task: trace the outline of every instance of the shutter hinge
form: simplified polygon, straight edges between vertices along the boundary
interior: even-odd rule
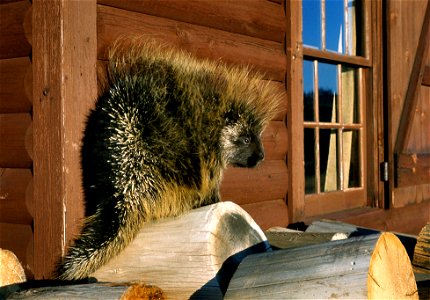
[[[384,182],[388,182],[389,180],[389,166],[388,162],[382,162],[380,165],[380,180]]]

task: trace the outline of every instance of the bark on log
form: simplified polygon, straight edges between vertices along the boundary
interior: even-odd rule
[[[245,255],[257,251],[265,251],[268,245],[264,234],[248,214],[237,205],[231,202],[221,202],[217,204],[196,209],[187,214],[180,217],[161,220],[144,226],[135,239],[124,251],[92,275],[99,281],[110,282],[127,282],[138,281],[158,286],[164,290],[168,299],[186,299],[192,295],[207,299],[221,299],[228,283],[239,262]]]
[[[295,299],[362,298],[366,297],[383,299],[388,298],[418,299],[417,287],[409,258],[404,248],[396,236],[390,233],[384,233],[364,236],[354,237],[345,240],[251,255],[245,258],[239,266],[232,279],[228,288],[225,299]]]
[[[426,226],[424,226],[419,235],[417,241],[414,252],[413,261],[413,265],[415,270],[423,273],[430,274],[430,222],[428,222]]]
[[[84,299],[123,300],[162,300],[166,299],[164,292],[159,287],[136,283],[132,284],[93,283],[87,284],[60,285],[55,281],[34,281],[21,284],[11,285],[0,291],[0,297],[3,296],[9,299],[45,300],[54,299],[73,299],[80,300]],[[29,285],[48,284],[48,286],[32,289],[28,289]]]

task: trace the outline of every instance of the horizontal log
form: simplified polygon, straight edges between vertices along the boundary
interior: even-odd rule
[[[397,187],[403,187],[430,183],[430,154],[399,154],[397,157]]]
[[[32,98],[28,98],[27,86],[31,86],[33,83],[25,81],[33,79],[28,74],[31,67],[31,63],[29,57],[22,57],[20,58],[4,59],[0,60],[0,113],[15,113],[30,112],[32,106],[31,101]]]
[[[240,34],[279,42],[283,42],[285,30],[285,24],[283,7],[274,3],[259,0],[217,1],[198,0],[192,1],[174,0],[162,1],[140,0],[131,1],[125,0],[99,0],[98,3],[104,5],[142,13],[188,23]]]
[[[389,233],[382,233],[308,246],[250,255],[245,258],[239,266],[230,283],[225,299],[324,299],[341,298],[359,299],[363,298],[380,299],[389,298],[418,299],[417,288],[409,259],[402,245],[394,235]]]
[[[419,234],[417,239],[417,243],[414,250],[413,261],[413,265],[415,270],[425,273],[430,274],[430,220],[423,228]]]
[[[269,242],[272,246],[282,249],[292,248],[297,247],[317,244],[326,242],[331,241],[345,239],[349,236],[345,233],[337,233],[304,232],[281,227],[275,227],[265,231],[265,233]]]
[[[25,15],[31,4],[28,0],[14,2],[0,5],[0,55],[0,59],[9,58],[28,56],[30,53],[31,47],[26,38],[24,32],[23,23]]]
[[[241,206],[244,210],[248,212],[258,225],[264,230],[276,226],[286,226],[289,224],[288,213],[288,209],[285,199],[281,199],[277,200],[271,200],[260,202],[254,203],[242,204]]]
[[[286,63],[283,44],[264,40],[200,26],[134,12],[127,11],[98,4],[98,59],[106,59],[108,47],[120,36],[129,35],[145,36],[189,51],[199,57],[215,60],[222,60],[227,63],[238,65],[248,65],[265,74],[267,78],[282,82],[285,78],[286,68]]]
[[[33,219],[27,208],[27,203],[31,203],[32,197],[32,185],[30,184],[32,180],[32,172],[28,169],[0,169],[0,222],[6,223],[23,224],[31,225],[33,220]]]
[[[287,129],[284,122],[280,121],[273,121],[269,123],[269,124],[262,134],[262,138],[265,154],[265,160],[285,160],[286,158],[288,144],[287,143]]]
[[[145,224],[131,244],[124,249],[119,255],[91,275],[99,281],[108,282],[134,282],[138,281],[156,285],[164,291],[168,299],[187,299],[192,296],[204,299],[214,298],[221,299],[234,270],[245,255],[261,251],[266,251],[268,247],[264,233],[246,212],[238,206],[231,202],[221,202],[216,204],[199,208],[177,218],[168,218],[151,223]]]
[[[377,229],[368,228],[354,225],[338,221],[331,220],[325,219],[321,219],[311,223],[306,230],[306,233],[342,233],[348,236],[357,236],[373,234],[377,233],[381,233],[381,231]],[[417,241],[415,236],[406,234],[398,233],[394,233],[403,245],[410,259],[412,260],[415,246]]]
[[[23,299],[32,300],[36,299],[40,300],[57,299],[67,299],[71,300],[73,299],[77,300],[82,299],[97,299],[112,300],[123,299],[122,295],[129,289],[129,285],[125,284],[94,283],[90,284],[60,285],[55,286],[55,285],[43,287],[26,289],[27,284],[22,284],[8,287],[9,291],[5,291],[4,294],[8,299]],[[163,298],[141,298],[144,299],[165,299]],[[38,282],[33,282],[32,284],[37,286]]]
[[[24,18],[23,23],[24,34],[28,42],[29,42],[31,46],[32,44],[32,5],[27,11],[25,14]]]
[[[31,225],[12,224],[6,223],[0,223],[0,248],[9,250],[13,252],[18,258],[22,265],[26,274],[27,279],[33,278],[33,257],[34,259],[33,250],[33,233]]]
[[[0,114],[0,168],[30,168],[32,165],[32,160],[29,155],[29,151],[32,154],[32,150],[28,151],[26,147],[32,147],[32,137],[27,135],[27,131],[28,131],[32,122],[30,114],[26,113],[21,113],[17,114]]]
[[[278,199],[285,199],[287,192],[287,180],[288,178],[286,162],[282,160],[265,160],[262,164],[255,168],[251,169],[230,167],[225,171],[221,186],[221,196],[223,200],[230,200],[241,205],[250,203],[254,203]]]

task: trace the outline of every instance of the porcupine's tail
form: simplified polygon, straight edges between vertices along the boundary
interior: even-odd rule
[[[142,217],[137,215],[136,211],[125,211],[125,213],[117,213],[114,208],[111,210],[105,209],[102,211],[98,210],[95,214],[86,219],[80,235],[75,240],[73,245],[69,248],[68,252],[56,269],[56,277],[61,280],[77,280],[86,278],[118,254],[131,242],[141,227],[143,223]]]

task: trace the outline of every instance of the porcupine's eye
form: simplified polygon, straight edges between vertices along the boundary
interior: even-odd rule
[[[243,135],[238,138],[235,143],[235,154],[232,158],[231,162],[234,166],[241,167],[246,167],[251,168],[257,166],[264,158],[264,151],[261,143],[261,139],[257,136]]]
[[[241,139],[242,143],[246,145],[250,144],[251,140],[249,137],[242,137]]]

